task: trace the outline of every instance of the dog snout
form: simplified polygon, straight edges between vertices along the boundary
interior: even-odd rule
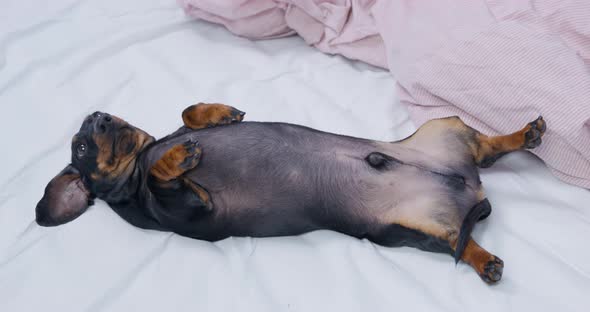
[[[112,119],[109,115],[104,113],[100,112],[97,111],[87,116],[84,121],[80,129],[81,130],[90,130],[94,131],[101,130],[102,127],[106,132],[106,129],[107,123],[111,121]],[[105,119],[106,116],[108,116],[108,119]]]
[[[104,133],[111,129],[113,120],[111,116],[108,114],[99,112],[95,112],[88,118],[90,118],[89,122],[92,126],[94,131],[97,133]]]
[[[37,209],[36,212],[36,223],[41,226],[50,226],[55,225],[55,223],[48,213],[39,209]]]

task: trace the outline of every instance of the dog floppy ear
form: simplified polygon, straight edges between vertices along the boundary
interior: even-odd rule
[[[36,222],[42,226],[55,226],[63,224],[73,220],[85,212],[91,203],[92,199],[89,191],[82,181],[79,171],[70,164],[49,182],[45,189],[45,192],[43,197],[36,206]]]

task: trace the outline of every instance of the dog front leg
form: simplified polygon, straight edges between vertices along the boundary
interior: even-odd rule
[[[177,178],[187,171],[196,167],[200,159],[202,150],[197,140],[189,139],[183,143],[175,145],[165,152],[160,158],[150,169],[150,175],[162,181],[166,182]]]
[[[242,121],[244,117],[245,113],[231,106],[220,104],[212,104],[200,103],[195,105],[190,106],[183,111],[182,118],[185,126],[193,130],[225,125]]]
[[[208,192],[203,188],[182,175],[197,166],[202,152],[200,145],[196,140],[190,139],[183,143],[175,145],[165,152],[159,160],[150,168],[148,180],[148,186],[152,192],[167,210],[174,210],[174,217],[185,218],[195,215],[195,208],[201,208],[200,210],[208,211],[212,210],[212,203]]]

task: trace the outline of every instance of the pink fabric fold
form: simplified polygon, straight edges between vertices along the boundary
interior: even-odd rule
[[[547,120],[548,129],[542,146],[532,151],[542,159],[557,177],[569,183],[590,189],[590,1],[582,0],[369,0],[179,0],[188,15],[223,25],[237,35],[255,39],[265,39],[298,34],[308,43],[327,53],[336,54],[389,69],[396,79],[401,102],[406,104],[417,126],[432,118],[457,115],[470,125],[490,135],[510,132],[541,115]]]

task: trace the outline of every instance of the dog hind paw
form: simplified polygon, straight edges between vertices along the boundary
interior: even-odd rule
[[[529,123],[530,128],[525,133],[525,138],[524,142],[523,147],[528,149],[532,149],[539,146],[542,142],[542,137],[545,132],[546,128],[546,123],[541,115],[534,121]]]
[[[494,256],[484,265],[483,272],[479,276],[487,283],[492,284],[497,282],[501,279],[503,271],[504,263],[500,258]]]

